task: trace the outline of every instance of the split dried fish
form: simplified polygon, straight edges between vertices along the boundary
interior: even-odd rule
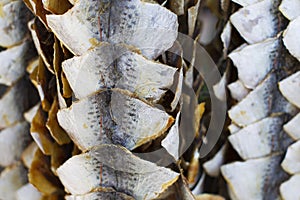
[[[123,43],[134,46],[140,49],[147,58],[155,58],[172,46],[177,36],[177,31],[178,25],[176,15],[159,5],[147,3],[142,3],[138,0],[114,1],[109,1],[103,0],[86,2],[81,0],[76,1],[73,8],[63,15],[47,15],[47,21],[51,29],[60,40],[76,55],[82,55],[89,49],[99,42],[106,41],[114,44]],[[97,24],[100,23],[100,33]],[[77,33],[81,35],[77,38]]]
[[[171,185],[178,179],[179,174],[172,171],[166,168],[157,166],[153,163],[141,159],[135,156],[125,148],[113,145],[102,145],[93,148],[88,152],[71,158],[60,167],[57,171],[59,177],[66,188],[71,194],[86,194],[99,187],[114,187],[117,191],[124,192],[132,196],[136,199],[152,199],[156,197]]]
[[[80,99],[89,95],[100,89],[107,88],[112,88],[114,87],[127,90],[137,95],[138,97],[143,98],[149,101],[157,102],[172,85],[174,81],[174,76],[176,72],[176,69],[153,61],[148,60],[141,55],[138,54],[131,51],[125,47],[119,46],[114,46],[107,43],[101,43],[101,45],[94,48],[82,56],[70,59],[63,62],[62,67],[65,74],[76,97]]]
[[[166,113],[166,112],[150,106],[142,101],[135,98],[126,92],[124,92],[114,89],[116,90],[108,91],[98,92],[86,98],[74,103],[70,108],[60,110],[58,113],[58,120],[60,124],[67,132],[80,149],[84,151],[94,146],[101,144],[119,144],[129,149],[133,149],[149,141],[158,137],[166,131],[170,127],[173,122],[173,118]]]

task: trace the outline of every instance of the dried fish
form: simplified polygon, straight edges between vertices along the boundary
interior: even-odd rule
[[[3,84],[10,86],[25,74],[27,64],[35,55],[35,53],[33,49],[33,46],[30,40],[27,40],[17,46],[15,46],[4,51],[0,52],[0,58],[2,65],[0,69],[0,83]]]
[[[300,174],[295,174],[297,175],[292,176],[289,180],[285,182],[280,186],[280,190],[281,196],[284,200],[290,200],[299,199],[300,197],[299,189],[300,181]]]
[[[276,51],[279,46],[279,38],[271,38],[262,42],[250,45],[244,46],[233,52],[227,56],[231,59],[238,70],[238,75],[239,79],[247,89],[254,89],[266,76],[270,72],[274,66],[273,63],[274,57],[276,57]],[[255,58],[249,62],[249,57]]]
[[[119,43],[125,43],[139,48],[147,58],[155,58],[172,46],[177,36],[177,31],[178,25],[176,15],[159,5],[148,3],[142,3],[138,0],[134,0],[118,1],[114,0],[109,2],[104,0],[86,2],[82,0],[75,2],[75,6],[66,13],[62,15],[47,15],[47,21],[51,29],[60,40],[76,55],[82,55],[95,44],[99,42],[106,41],[116,44]],[[100,23],[100,34],[97,24]],[[99,18],[95,17],[99,14]]]
[[[180,155],[179,155],[180,139],[179,126],[180,116],[180,112],[177,113],[176,119],[174,124],[169,131],[168,135],[166,136],[164,140],[162,140],[161,144],[168,152],[171,155],[176,159],[174,160],[178,160]]]
[[[234,82],[227,85],[228,88],[230,92],[232,98],[238,101],[240,101],[244,98],[246,97],[249,92],[249,89],[246,88],[240,80],[238,80]]]
[[[220,36],[223,44],[223,57],[225,58],[227,57],[227,53],[230,43],[231,38],[232,26],[230,22],[227,22]]]
[[[246,127],[231,135],[228,138],[230,142],[241,157],[245,160],[262,157],[278,152],[283,152],[292,141],[290,139],[286,134],[282,132],[282,126],[284,122],[282,117],[267,117],[262,120],[247,126]]]
[[[295,73],[287,78],[279,82],[279,88],[284,97],[290,102],[300,108],[300,94],[294,91],[299,91],[300,89],[300,71],[296,73]]]
[[[278,1],[268,0],[264,0],[257,3],[246,6],[238,11],[231,15],[230,20],[233,25],[239,32],[244,38],[247,42],[251,44],[263,41],[264,40],[276,36],[277,32],[276,15],[273,8],[277,8]]]
[[[279,9],[285,17],[291,20],[295,19],[296,17],[300,15],[300,1],[296,0],[282,0],[281,5],[280,3]]]
[[[194,2],[196,2],[194,6],[190,7],[187,12],[188,12],[188,35],[192,37],[195,30],[196,23],[198,16],[198,12],[201,0],[197,0]]]
[[[221,148],[215,155],[211,160],[207,161],[203,164],[203,167],[206,173],[211,176],[214,177],[215,177],[219,176],[220,172],[220,169],[223,164],[224,164],[225,160],[225,156],[226,150],[228,146],[228,143],[225,143]]]
[[[23,120],[23,112],[30,108],[35,102],[34,97],[34,95],[30,96],[29,97],[29,93],[34,94],[32,87],[29,82],[24,79],[19,79],[16,83],[11,86],[2,97],[0,100],[0,128],[4,128],[12,125],[18,122]]]
[[[291,138],[295,140],[299,140],[300,138],[300,126],[299,128],[300,120],[300,113],[298,114],[291,120],[283,126],[284,130]]]
[[[113,145],[103,145],[92,148],[90,152],[76,156],[74,156],[62,165],[57,171],[60,179],[68,191],[72,194],[86,194],[94,189],[98,187],[114,187],[118,192],[123,192],[132,196],[136,199],[152,199],[156,197],[171,185],[178,179],[179,174],[172,171],[166,168],[157,166],[153,163],[143,160],[135,156],[125,148]]]
[[[252,123],[262,119],[268,115],[269,111],[269,103],[272,97],[271,94],[273,93],[276,82],[275,77],[271,75],[272,76],[269,76],[260,84],[243,99],[237,104],[231,108],[228,112],[229,116],[232,120],[235,123],[240,126],[244,126]]]
[[[38,147],[35,142],[32,142],[31,144],[27,146],[27,148],[23,151],[22,156],[22,161],[27,168],[31,168],[30,167],[34,158],[34,156],[35,154],[38,149]]]
[[[158,137],[166,131],[170,127],[173,122],[173,118],[163,111],[153,107],[135,98],[129,94],[113,88],[112,92],[108,91],[98,92],[79,101],[72,104],[70,108],[60,110],[58,113],[58,122],[67,132],[72,140],[77,144],[80,149],[84,151],[98,144],[119,144],[129,149],[133,149],[149,141]]]
[[[133,92],[139,97],[152,101],[157,102],[167,90],[172,86],[176,69],[147,59],[137,53],[132,52],[125,47],[119,46],[114,46],[107,43],[102,43],[101,45],[96,47],[83,56],[77,57],[64,61],[62,65],[65,74],[76,97],[80,99],[89,95],[100,89],[117,87],[123,89]]]
[[[292,55],[298,59],[300,62],[300,49],[299,40],[295,40],[295,35],[298,35],[300,28],[300,16],[299,16],[289,23],[289,24],[283,35],[283,40],[284,44]]]
[[[300,152],[300,141],[297,141],[288,147],[285,157],[281,165],[284,170],[290,174],[293,174],[300,173],[300,160],[299,156]]]
[[[2,130],[0,133],[0,152],[4,152],[0,154],[0,165],[3,166],[8,166],[13,164],[20,160],[21,155],[23,151],[27,146],[30,143],[31,139],[29,133],[29,124],[26,122],[21,122]]]
[[[236,162],[229,164],[224,165],[221,167],[221,171],[228,184],[230,192],[230,196],[232,200],[241,199],[262,199],[267,196],[270,199],[279,199],[279,190],[277,189],[281,182],[287,179],[287,175],[280,169],[281,155],[273,155],[275,156],[266,157],[255,159],[248,160],[244,162]]]

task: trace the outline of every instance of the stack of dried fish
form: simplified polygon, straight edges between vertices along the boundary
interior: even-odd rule
[[[37,18],[28,23],[34,42],[40,57],[28,67],[31,79],[39,93],[41,103],[27,113],[31,118],[31,134],[36,143],[27,152],[27,158],[32,160],[29,165],[29,180],[41,193],[44,197],[74,199],[195,199],[189,190],[179,164],[164,163],[165,155],[175,163],[179,158],[179,125],[181,108],[181,90],[183,82],[183,61],[180,55],[180,48],[176,42],[178,24],[176,15],[157,3],[142,2],[138,0],[114,1],[79,1],[45,1],[41,2],[25,1]],[[159,148],[158,160],[144,152],[154,151]],[[164,54],[171,46],[178,55]],[[190,19],[191,32],[195,25],[196,19]],[[191,12],[195,14],[200,2],[198,2]],[[197,120],[196,125],[200,120],[199,107]],[[170,142],[176,142],[175,146],[170,148]]]
[[[26,73],[26,67],[36,54],[27,28],[27,22],[33,17],[22,1],[0,1],[1,6],[0,17],[0,63],[1,61],[0,78],[0,167],[2,170],[0,176],[0,199],[7,199],[11,200],[18,199],[22,199],[23,190],[33,185],[27,184],[27,171],[21,160],[22,153],[32,140],[29,133],[29,123],[25,121],[23,114],[36,102],[35,91],[31,85]]]
[[[289,26],[285,32],[287,24],[285,17],[289,19],[299,11],[294,7],[299,5],[298,1],[292,1],[294,5],[290,5],[291,1],[273,1],[269,0],[257,1],[242,1],[234,0],[243,7],[231,15],[230,22],[243,38],[247,42],[228,55],[237,69],[238,76],[238,80],[228,85],[232,97],[236,99],[237,103],[230,109],[228,113],[232,123],[229,127],[231,134],[228,138],[230,143],[239,155],[245,161],[226,164],[221,167],[221,171],[228,184],[229,192],[231,199],[276,199],[280,198],[279,187],[283,181],[286,181],[288,177],[281,167],[280,164],[285,154],[287,148],[292,142],[291,138],[283,131],[289,132],[283,126],[297,111],[295,101],[289,99],[284,91],[294,91],[288,96],[299,101],[296,86],[299,90],[299,81],[292,86],[287,86],[297,74],[296,71],[299,70],[299,62],[290,55],[295,55],[295,48],[297,48],[294,40],[291,49],[287,41],[291,38],[295,38],[296,32],[300,30],[295,28],[292,34],[290,30],[294,21]],[[297,159],[294,152],[288,151],[285,161],[290,160],[290,165],[297,164]],[[281,194],[284,199],[294,199],[296,198],[287,198],[295,193],[290,190],[284,189],[284,183],[281,187]],[[281,95],[278,85],[279,81],[289,76],[291,74],[291,78],[280,82],[280,89],[282,93],[289,101],[289,102]],[[283,161],[283,168],[290,173],[285,166],[288,162]],[[298,186],[294,185],[294,192],[299,186],[298,182]],[[291,154],[295,156],[291,162]],[[296,145],[291,145],[289,149],[294,147]],[[294,8],[296,12],[292,11]]]

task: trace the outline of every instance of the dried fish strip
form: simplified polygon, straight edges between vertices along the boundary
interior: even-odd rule
[[[72,157],[59,168],[58,168],[57,172],[60,179],[68,191],[72,194],[85,194],[100,186],[101,187],[114,187],[118,192],[123,192],[132,196],[136,199],[152,199],[156,197],[171,185],[178,179],[179,174],[163,167],[159,167],[152,163],[141,159],[135,156],[125,148],[113,145],[103,145],[93,148],[90,152]]]
[[[165,112],[149,105],[125,93],[115,89],[111,91],[98,92],[88,97],[77,102],[74,102],[70,108],[62,109],[58,112],[58,122],[67,132],[72,140],[77,144],[80,149],[84,151],[96,145],[103,144],[119,144],[129,149],[133,149],[151,140],[156,138],[165,132],[171,125],[174,119]]]
[[[147,58],[155,58],[172,46],[177,36],[177,31],[178,25],[176,15],[159,5],[148,3],[143,3],[138,0],[131,0],[119,1],[115,0],[109,1],[104,0],[98,1],[91,1],[88,2],[81,0],[75,2],[75,6],[66,13],[62,15],[47,15],[47,21],[50,28],[61,41],[76,55],[82,55],[96,43],[106,41],[116,44],[123,43],[134,46],[140,49]],[[98,23],[100,23],[101,32],[99,33]],[[99,19],[95,16],[99,15]]]
[[[76,97],[80,99],[89,95],[100,89],[117,87],[118,88],[127,90],[137,95],[138,97],[143,98],[149,101],[157,102],[167,90],[172,86],[176,69],[147,59],[137,53],[131,52],[127,48],[120,46],[114,46],[107,43],[102,43],[102,44],[89,51],[82,56],[72,58],[63,62],[62,67],[65,74]]]
[[[246,88],[250,89],[254,89],[266,76],[273,68],[273,64],[274,56],[276,56],[276,51],[279,46],[279,38],[272,38],[264,41],[263,42],[245,46],[241,49],[232,52],[228,56],[233,62],[236,67],[237,67],[239,80],[243,83]],[[249,63],[249,58],[256,58],[252,59]]]
[[[241,157],[245,160],[262,157],[278,152],[283,152],[291,142],[290,138],[282,131],[282,127],[284,122],[282,117],[267,117],[262,120],[247,126],[246,127],[231,135],[228,138],[230,142]]]

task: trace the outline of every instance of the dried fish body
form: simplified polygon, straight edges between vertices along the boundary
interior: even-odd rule
[[[132,196],[136,199],[152,199],[156,197],[177,180],[180,175],[166,168],[157,166],[153,163],[143,160],[135,156],[125,148],[113,145],[101,145],[93,148],[90,152],[72,157],[60,167],[58,168],[57,173],[67,190],[72,194],[86,194],[99,187],[114,187],[118,192],[123,192]]]
[[[239,48],[238,50],[234,51],[227,56],[231,59],[238,70],[238,75],[239,79],[247,89],[254,89],[266,76],[270,72],[274,66],[273,63],[274,59],[277,55],[276,51],[279,47],[279,38],[271,38],[262,42],[253,44],[251,45],[243,46],[243,48]],[[252,59],[249,63],[249,58],[256,58]]]
[[[28,95],[32,92],[32,88],[27,80],[20,78],[15,84],[10,87],[2,97],[0,100],[0,128],[4,128],[12,125],[18,122],[23,121],[23,112],[30,108],[33,103],[34,103],[33,96]]]
[[[30,40],[25,41],[19,45],[0,52],[0,58],[2,66],[1,65],[0,72],[1,76],[0,77],[0,84],[4,84],[10,86],[14,83],[21,77],[25,74],[26,68],[27,65],[30,60],[35,54],[34,49],[33,51],[33,46]]]
[[[292,101],[287,101],[280,93],[282,87],[278,82],[282,80],[289,72],[284,71],[287,69],[292,69],[286,58],[286,54],[282,42],[282,34],[278,33],[284,28],[283,17],[278,14],[279,1],[261,0],[263,1],[233,1],[239,3],[244,7],[233,14],[230,18],[233,25],[244,39],[250,44],[248,45],[243,45],[235,50],[229,55],[237,69],[239,79],[228,86],[233,97],[239,101],[228,112],[233,124],[229,126],[231,134],[228,139],[235,150],[244,161],[223,165],[221,169],[222,174],[228,184],[228,191],[231,199],[279,199],[282,194],[279,190],[280,185],[287,180],[288,176],[282,169],[280,165],[286,150],[292,142],[288,135],[284,133],[284,125],[289,118],[286,116],[293,116],[298,112]],[[239,89],[240,93],[234,89]]]
[[[300,108],[300,93],[294,91],[299,91],[300,89],[300,71],[298,72],[297,72],[287,78],[283,80],[279,83],[279,88],[283,96],[290,102],[299,108]]]
[[[282,127],[284,122],[284,118],[279,116],[280,117],[267,117],[262,120],[247,126],[246,127],[231,135],[228,138],[230,142],[241,157],[245,160],[263,157],[278,152],[284,152],[288,145],[292,142],[290,138],[282,131]]]
[[[20,160],[21,155],[23,151],[27,146],[30,143],[31,139],[29,133],[29,124],[26,122],[21,122],[2,130],[0,133],[0,153],[0,165],[5,167],[13,164]]]
[[[178,25],[176,15],[157,4],[143,3],[138,0],[133,0],[119,1],[115,0],[111,1],[92,1],[86,2],[81,0],[76,2],[73,8],[63,15],[47,15],[47,21],[51,29],[60,40],[76,55],[82,55],[97,42],[107,41],[114,44],[123,43],[134,46],[140,49],[147,58],[154,58],[171,47],[177,36],[177,31]],[[99,33],[98,23],[99,23],[101,32]],[[76,37],[79,33],[80,37]],[[99,14],[99,20],[97,17]]]
[[[228,184],[231,199],[235,200],[238,199],[265,199],[263,198],[272,199],[279,199],[279,192],[278,187],[283,181],[287,179],[287,174],[284,173],[280,167],[280,163],[283,155],[274,155],[272,156],[259,158],[257,159],[252,159],[242,162],[236,162],[229,164],[224,165],[221,167],[221,171]]]
[[[226,150],[228,146],[228,143],[225,143],[221,148],[215,155],[211,160],[207,161],[203,164],[203,167],[207,174],[213,177],[215,177],[219,176],[220,172],[220,169],[223,164],[224,164],[225,160],[225,156]]]
[[[280,191],[282,199],[286,200],[290,200],[299,199],[300,197],[299,189],[300,183],[300,174],[295,174],[297,175],[294,175],[288,180],[283,183],[280,187]]]
[[[288,147],[284,160],[283,160],[281,165],[284,170],[290,174],[295,174],[300,173],[300,160],[299,156],[300,152],[300,141],[297,141]]]
[[[300,120],[300,114],[299,112],[296,116],[283,126],[283,127],[285,131],[292,139],[296,140],[300,140],[300,126],[299,128]]]
[[[231,15],[230,20],[233,25],[239,32],[247,42],[251,44],[263,41],[264,40],[276,36],[277,32],[278,32],[276,23],[277,17],[274,12],[274,8],[276,9],[278,5],[278,1],[268,0],[263,0],[253,4],[246,6],[242,8],[238,11]]]
[[[5,1],[3,2],[7,4],[1,4],[0,21],[0,46],[6,47],[10,47],[20,43],[26,35],[28,31],[26,27],[26,23],[29,19],[31,15],[29,9],[28,11],[26,7],[23,2],[24,1],[13,1],[9,2]]]
[[[153,107],[137,99],[117,90],[108,91],[98,92],[73,104],[70,108],[62,109],[58,112],[58,120],[60,124],[67,132],[80,149],[84,151],[94,146],[101,144],[119,144],[129,149],[133,149],[142,144],[161,135],[165,131],[169,128],[173,121],[173,118],[163,111]]]
[[[230,92],[232,98],[238,101],[240,101],[244,98],[246,97],[249,92],[249,89],[246,88],[240,80],[238,80],[234,82],[227,85],[228,88]]]
[[[300,15],[300,2],[297,0],[282,0],[281,5],[280,3],[279,9],[285,17],[291,20],[295,19],[296,17]]]
[[[65,74],[76,97],[80,99],[89,95],[100,89],[107,88],[118,88],[127,90],[133,93],[139,97],[151,102],[151,101],[156,102],[160,99],[167,89],[171,87],[174,81],[174,76],[177,69],[152,61],[148,60],[141,55],[138,54],[131,51],[125,47],[119,46],[114,46],[107,43],[102,43],[101,45],[94,48],[82,56],[72,58],[63,62],[62,67]]]
[[[275,76],[271,74],[260,84],[243,99],[237,104],[231,108],[228,112],[229,116],[234,123],[240,126],[244,126],[253,123],[262,119],[266,117],[270,112],[270,104],[273,93],[276,91],[276,78]]]
[[[299,40],[295,39],[295,34],[296,36],[299,34],[300,24],[300,16],[299,16],[292,21],[289,24],[283,35],[283,40],[284,44],[291,54],[295,57],[300,61],[300,49]]]

